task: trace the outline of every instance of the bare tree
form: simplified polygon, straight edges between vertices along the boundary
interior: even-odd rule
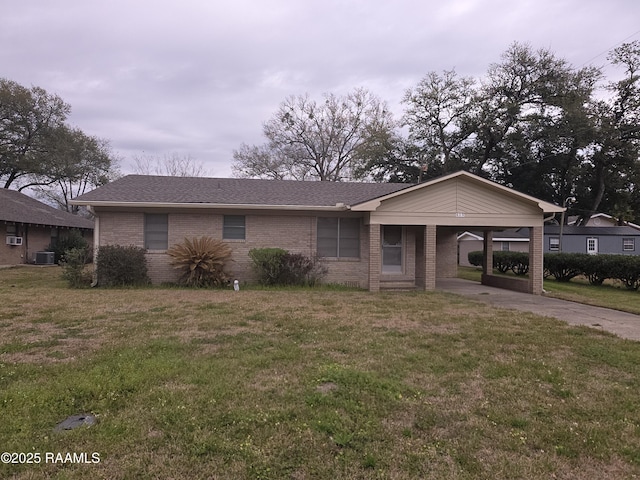
[[[160,156],[143,153],[133,157],[134,165],[134,172],[138,174],[145,175],[173,176],[184,177],[201,177],[206,175],[204,166],[196,161],[190,154],[183,154],[173,153]]]
[[[284,101],[272,118],[263,125],[263,132],[268,141],[266,145],[258,146],[242,145],[239,150],[234,151],[234,171],[238,176],[272,178],[311,179],[325,181],[337,181],[354,178],[356,168],[367,161],[375,146],[380,147],[385,143],[378,140],[382,136],[388,136],[395,124],[385,104],[366,89],[357,89],[344,97],[326,93],[323,102],[318,103],[307,96],[291,96]]]

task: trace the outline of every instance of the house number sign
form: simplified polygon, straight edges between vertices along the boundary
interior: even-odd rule
[[[465,213],[461,212],[457,212],[456,215],[457,218],[463,218],[465,217]]]

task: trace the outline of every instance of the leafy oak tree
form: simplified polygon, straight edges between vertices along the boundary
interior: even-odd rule
[[[0,178],[3,188],[9,188],[16,185],[23,189],[29,186],[47,184],[57,180],[50,175],[53,160],[50,154],[55,141],[56,131],[63,126],[71,107],[58,96],[49,94],[43,89],[38,87],[26,88],[13,81],[0,78]]]

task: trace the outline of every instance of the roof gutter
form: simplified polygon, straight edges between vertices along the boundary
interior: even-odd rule
[[[351,207],[341,202],[331,206],[315,205],[276,205],[254,204],[223,204],[201,203],[185,203],[163,202],[133,202],[93,201],[71,200],[69,204],[87,206],[93,212],[96,207],[109,207],[128,208],[132,207],[141,208],[168,208],[172,209],[179,208],[208,209],[224,209],[247,210],[273,210],[306,211],[343,211],[350,210]]]

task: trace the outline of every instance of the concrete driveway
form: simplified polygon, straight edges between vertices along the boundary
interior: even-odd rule
[[[530,312],[543,316],[552,317],[566,322],[572,325],[582,325],[610,332],[623,338],[640,341],[640,316],[632,314],[604,308],[591,306],[544,296],[533,295],[485,286],[477,282],[454,278],[437,279],[436,289],[457,294],[501,308]]]

